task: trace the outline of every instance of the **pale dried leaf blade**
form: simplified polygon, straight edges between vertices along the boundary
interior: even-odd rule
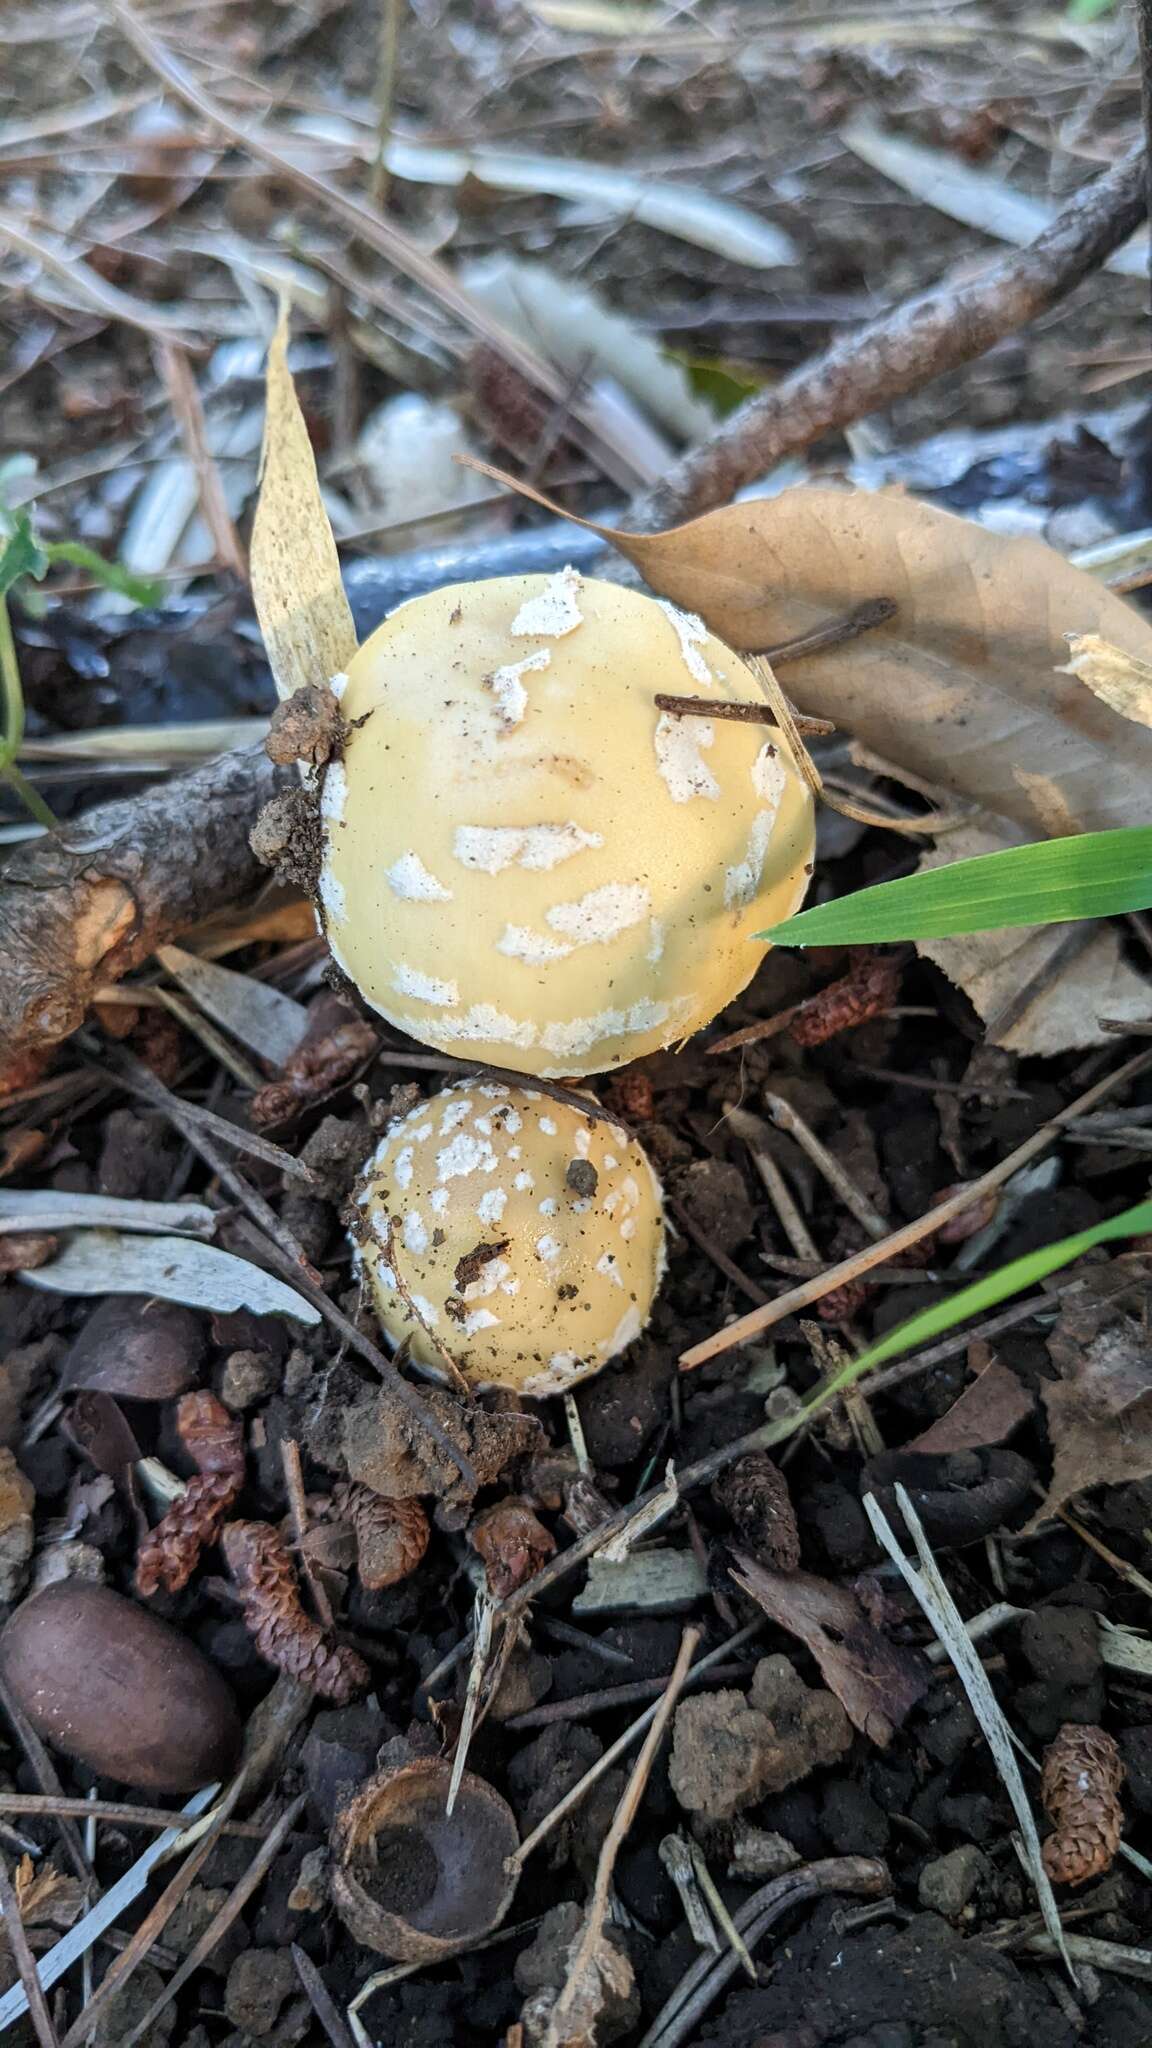
[[[1068,634],[1069,659],[1064,668],[1123,717],[1133,722],[1152,727],[1152,661],[1142,659],[1109,642],[1096,633]]]
[[[253,528],[250,568],[254,603],[278,692],[283,699],[306,683],[324,683],[346,669],[357,649],[356,634],[342,582],[334,538],[321,494],[312,447],[287,362],[288,323],[284,307],[269,349],[266,384],[266,421],[260,493]]]
[[[950,1592],[941,1575],[919,1519],[904,1486],[897,1484],[896,1498],[916,1547],[920,1569],[913,1567],[874,1494],[865,1495],[863,1504],[874,1532],[945,1647],[994,1758],[1018,1821],[1024,1850],[1044,1924],[1075,1982],[1055,1899],[1042,1859],[1035,1821],[1016,1758],[1011,1731]]]
[[[281,1068],[297,1048],[307,1028],[308,1014],[304,1006],[268,983],[204,959],[174,944],[157,947],[156,958],[202,1010],[246,1047]]]
[[[736,650],[754,651],[786,641],[870,599],[887,596],[897,605],[894,616],[850,644],[805,657],[788,668],[788,692],[803,712],[826,718],[897,767],[1016,823],[1028,838],[1049,836],[1058,817],[1065,832],[1145,824],[1152,769],[1152,738],[1060,670],[1069,632],[1095,632],[1129,656],[1152,662],[1152,622],[1044,543],[1031,537],[1009,538],[895,491],[870,492],[803,484],[769,499],[727,505],[666,533],[633,534],[587,522],[629,558],[657,593],[701,617]],[[514,479],[485,471],[561,516],[571,515]]]
[[[74,1295],[141,1294],[227,1314],[246,1307],[257,1314],[280,1314],[311,1325],[320,1322],[319,1312],[306,1300],[274,1276],[247,1261],[221,1249],[192,1240],[164,1237],[131,1237],[111,1231],[93,1230],[76,1235],[50,1264],[20,1274],[21,1281],[45,1291]]]

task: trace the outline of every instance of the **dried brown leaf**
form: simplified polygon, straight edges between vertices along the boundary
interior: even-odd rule
[[[1152,661],[1141,659],[1101,637],[1098,633],[1068,635],[1069,657],[1065,669],[1123,717],[1133,722],[1152,727]]]
[[[827,1687],[837,1696],[855,1727],[880,1747],[886,1747],[930,1682],[930,1668],[916,1653],[893,1645],[867,1617],[852,1593],[812,1574],[771,1571],[746,1555],[737,1556],[732,1572],[734,1580],[763,1610],[771,1620],[803,1642],[815,1658]]]
[[[286,698],[305,684],[324,683],[345,670],[356,651],[357,639],[342,582],[335,544],[320,490],[311,442],[287,364],[288,314],[284,305],[269,351],[266,388],[267,408],[260,494],[254,521],[251,550],[252,596],[280,697]]]
[[[1109,1304],[1096,1300],[1066,1304],[1049,1343],[1049,1352],[1062,1377],[1042,1387],[1053,1454],[1053,1469],[1046,1500],[1029,1527],[1035,1527],[1076,1494],[1099,1485],[1115,1485],[1152,1476],[1152,1347],[1142,1326]]]
[[[1008,1367],[995,1359],[961,1394],[944,1415],[905,1448],[911,1452],[944,1453],[1003,1444],[1016,1427],[1033,1412],[1034,1397]]]
[[[786,641],[870,598],[894,599],[895,615],[850,645],[812,654],[789,671],[789,687],[805,712],[824,717],[899,768],[1014,822],[1033,837],[1050,832],[1057,799],[1068,830],[1094,830],[1144,823],[1152,764],[1152,738],[1062,673],[1069,632],[1095,633],[1137,660],[1152,661],[1152,625],[1128,603],[1038,539],[1005,537],[891,489],[873,493],[806,484],[765,499],[725,506],[667,532],[644,534],[594,526],[626,556],[659,594],[701,615],[712,630],[738,650],[756,650]]]

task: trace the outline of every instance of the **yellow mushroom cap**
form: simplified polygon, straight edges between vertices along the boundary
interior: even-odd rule
[[[349,732],[343,759],[329,766],[322,795],[325,850],[319,891],[332,954],[368,1002],[392,1023],[431,1046],[554,1078],[598,1072],[684,1038],[706,1024],[747,984],[764,952],[752,935],[795,910],[805,892],[815,843],[812,802],[778,730],[760,724],[660,712],[657,692],[764,703],[754,673],[694,618],[659,600],[566,570],[554,575],[505,578],[446,588],[402,605],[361,648],[337,686]]]
[[[420,1105],[389,1130],[364,1170],[356,1198],[363,1218],[355,1240],[383,1327],[396,1339],[410,1338],[413,1358],[436,1374],[445,1370],[437,1339],[471,1384],[499,1386],[539,1397],[556,1393],[595,1372],[636,1338],[646,1324],[664,1267],[663,1212],[659,1185],[643,1150],[621,1127],[532,1090],[487,1083],[454,1085]]]

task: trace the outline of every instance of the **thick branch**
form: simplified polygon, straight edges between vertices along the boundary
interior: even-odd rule
[[[20,849],[0,873],[0,1073],[22,1056],[63,1038],[78,1027],[97,987],[144,963],[154,949],[220,907],[255,889],[267,876],[248,846],[248,834],[260,807],[291,778],[258,748],[229,753],[133,798],[98,807],[79,820]]]
[[[656,531],[730,501],[739,490],[829,432],[839,430],[973,359],[1059,302],[1136,230],[1146,211],[1144,154],[1139,146],[1101,177],[1081,189],[1031,246],[1005,256],[975,278],[951,278],[845,338],[766,393],[747,401],[704,443],[684,455],[663,480],[632,505],[629,523],[637,531]]]

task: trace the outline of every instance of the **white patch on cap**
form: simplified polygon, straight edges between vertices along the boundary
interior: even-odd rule
[[[339,703],[342,699],[348,686],[349,679],[346,673],[340,672],[331,677],[329,681],[329,689]]]
[[[758,812],[753,820],[744,861],[726,870],[724,900],[726,907],[738,907],[750,903],[757,893],[776,815],[775,811],[766,809]]]
[[[475,1092],[487,1099],[506,1101],[509,1093],[507,1086],[501,1083],[482,1083]]]
[[[394,894],[402,901],[443,902],[452,901],[452,892],[443,886],[426,867],[416,852],[410,849],[400,856],[386,871],[386,878]]]
[[[484,687],[490,689],[505,726],[510,727],[521,722],[527,709],[528,697],[521,678],[524,674],[542,670],[549,666],[551,659],[550,649],[542,648],[516,662],[502,666],[485,679]]]
[[[533,1020],[518,1020],[500,1012],[492,1004],[474,1004],[463,1016],[436,1020],[436,1038],[446,1040],[489,1041],[526,1051],[536,1043],[537,1028]],[[420,1027],[416,1026],[415,1036],[420,1036]]]
[[[522,1155],[522,1147],[518,1145],[508,1147],[507,1157],[508,1161],[513,1163],[519,1160]]]
[[[334,873],[329,863],[325,861],[321,867],[318,883],[318,893],[327,919],[342,925],[347,919],[347,906],[344,886]]]
[[[440,1319],[438,1310],[426,1298],[421,1295],[413,1293],[411,1297],[412,1305],[420,1319],[427,1324],[433,1327],[438,1324]]]
[[[384,1286],[391,1289],[395,1289],[396,1283],[396,1277],[392,1267],[379,1263],[376,1270],[378,1281]]]
[[[437,1155],[438,1178],[442,1182],[479,1171],[488,1172],[494,1171],[497,1165],[496,1155],[491,1144],[466,1132],[459,1132]]]
[[[539,1119],[539,1128],[542,1133],[548,1136],[557,1136],[558,1128],[553,1118],[542,1114]]]
[[[546,871],[586,849],[598,848],[604,844],[602,834],[586,831],[572,821],[564,824],[543,824],[520,828],[509,827],[463,826],[456,828],[453,846],[455,857],[465,866],[494,875],[513,865],[536,871]]]
[[[419,1212],[414,1210],[407,1213],[404,1220],[403,1234],[405,1247],[416,1256],[420,1256],[428,1250],[430,1242],[430,1233]]]
[[[327,767],[322,790],[320,808],[321,819],[329,823],[340,823],[343,819],[347,797],[347,778],[343,761],[332,760]]]
[[[510,630],[512,637],[543,636],[560,639],[584,623],[575,599],[583,586],[583,578],[573,566],[567,565],[549,578],[545,588],[522,604],[513,621]]]
[[[694,681],[704,687],[711,687],[715,680],[700,649],[707,642],[708,632],[702,620],[696,615],[681,611],[667,600],[658,599],[657,603],[674,628],[685,665]]]
[[[514,1136],[521,1130],[523,1121],[518,1111],[509,1104],[504,1110],[499,1113],[501,1122],[505,1131],[509,1135]]]
[[[542,965],[568,957],[574,949],[569,944],[532,931],[529,927],[508,924],[496,945],[496,950],[509,957],[519,959],[530,965]]]
[[[430,1206],[435,1214],[442,1215],[447,1209],[450,1198],[449,1191],[443,1187],[437,1187],[430,1196]]]
[[[655,729],[654,744],[659,772],[673,800],[681,804],[697,798],[719,799],[721,787],[698,752],[714,745],[714,727],[710,721],[694,717],[680,717],[662,712]]]
[[[584,1054],[595,1044],[606,1038],[644,1032],[661,1027],[674,1017],[681,1017],[698,1007],[697,1001],[689,997],[681,997],[669,1002],[645,998],[631,1005],[628,1009],[610,1008],[591,1016],[579,1017],[547,1026],[541,1036],[541,1044],[545,1050],[560,1057]]]
[[[579,1124],[574,1133],[574,1144],[577,1157],[581,1159],[587,1158],[591,1141],[591,1134],[587,1127]]]
[[[603,1159],[603,1165],[606,1171],[611,1171],[615,1169],[619,1166],[619,1161],[616,1155],[605,1152]]]
[[[410,1132],[411,1139],[415,1143],[423,1143],[433,1134],[433,1122],[426,1121]]]
[[[550,926],[578,945],[609,942],[647,917],[650,909],[650,894],[642,884],[609,883],[572,902],[557,904],[547,911],[546,919]]]
[[[558,1212],[559,1203],[555,1197],[545,1197],[538,1205],[539,1213],[546,1216],[553,1216]]]
[[[445,1136],[460,1128],[472,1111],[473,1105],[471,1098],[457,1098],[446,1105],[439,1127],[440,1135]]]
[[[477,1207],[476,1213],[481,1223],[487,1225],[494,1225],[500,1223],[507,1201],[507,1190],[498,1186],[485,1191]]]
[[[513,1276],[500,1281],[500,1291],[512,1298],[520,1291],[521,1283],[519,1278]]]
[[[752,765],[751,776],[754,789],[757,795],[774,808],[778,806],[787,786],[787,772],[779,748],[767,741],[760,749]]]
[[[539,1257],[549,1263],[559,1259],[562,1249],[560,1242],[552,1236],[545,1234],[535,1239],[535,1248]]]
[[[469,1312],[465,1317],[461,1326],[466,1336],[473,1336],[483,1330],[499,1326],[501,1318],[486,1308],[479,1308]]]
[[[623,1183],[623,1191],[626,1201],[633,1205],[638,1204],[640,1197],[639,1187],[635,1179],[630,1174]]]
[[[622,1288],[624,1283],[618,1268],[614,1255],[605,1251],[597,1261],[595,1268],[596,1272],[607,1278],[613,1283]]]
[[[533,1174],[526,1170],[521,1170],[515,1177],[513,1185],[516,1191],[521,1192],[531,1191],[535,1186]]]
[[[400,1189],[407,1189],[413,1177],[413,1159],[414,1147],[408,1144],[397,1154],[393,1168],[393,1176]]]
[[[628,1241],[635,1235],[636,1227],[636,1219],[629,1214],[622,1222],[620,1226],[620,1235],[623,1240]]]
[[[649,920],[649,943],[645,958],[649,963],[656,964],[662,959],[665,946],[665,928],[663,922],[655,917]]]
[[[426,974],[406,963],[400,962],[393,966],[392,986],[398,993],[427,1003],[435,1007],[452,1008],[458,1006],[460,999],[458,986],[455,981],[438,979]]]
[[[491,1137],[493,1126],[491,1114],[484,1114],[476,1117],[473,1122],[473,1129],[486,1137]]]

